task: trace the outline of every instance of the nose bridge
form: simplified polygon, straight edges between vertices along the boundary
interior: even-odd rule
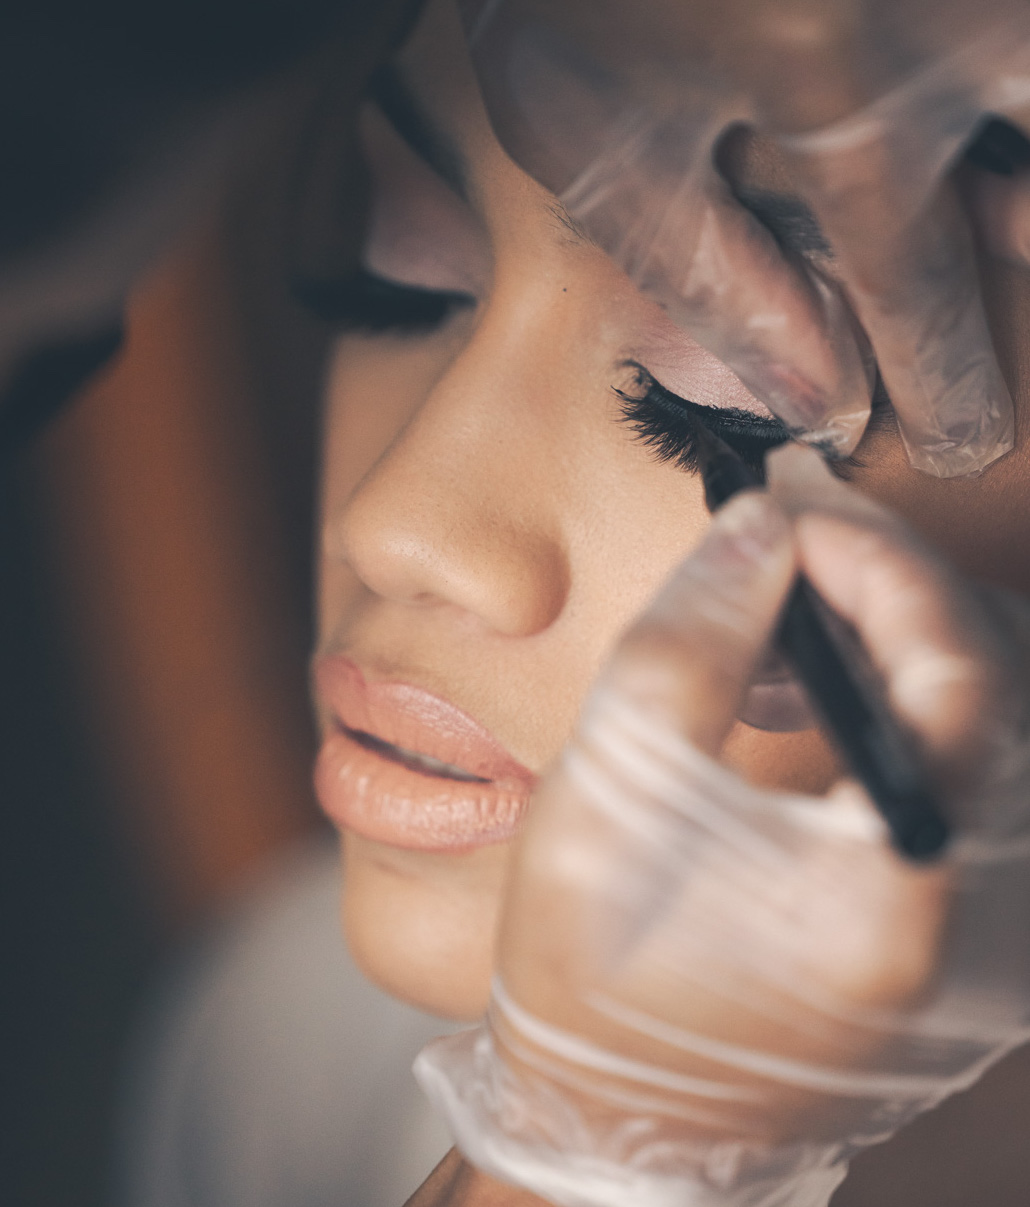
[[[528,359],[526,349],[541,347],[527,330],[513,331],[491,305],[468,342],[432,388],[414,416],[351,497],[339,519],[334,543],[367,586],[383,597],[411,603],[446,603],[471,614],[498,633],[529,636],[550,626],[561,613],[569,590],[569,565],[559,506],[563,461],[562,442],[552,420],[561,409],[538,367]]]

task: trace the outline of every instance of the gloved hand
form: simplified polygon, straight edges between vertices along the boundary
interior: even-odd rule
[[[978,471],[1012,447],[1012,405],[994,354],[980,298],[969,219],[960,202],[952,169],[989,114],[1004,113],[1017,127],[1030,119],[1030,6],[1020,0],[748,0],[494,0],[465,0],[472,50],[497,134],[518,163],[556,193],[573,219],[700,342],[726,363],[795,433],[844,455],[856,445],[868,417],[871,375],[865,329],[896,411],[912,465],[945,478]],[[831,273],[821,256],[804,266],[738,200],[714,166],[714,148],[726,130],[742,122],[775,139],[800,196],[811,206],[836,255]],[[1030,191],[1019,176],[977,182],[973,206],[988,224],[987,240],[1025,262],[1030,248]],[[990,159],[1003,170],[1014,165],[995,145]]]
[[[970,1082],[1030,1033],[1030,750],[1026,664],[1030,627],[1024,602],[967,587],[886,511],[831,477],[814,453],[793,446],[770,455],[770,493],[740,494],[717,514],[705,539],[624,638],[586,706],[575,738],[539,790],[522,836],[503,917],[493,998],[483,1027],[437,1041],[421,1054],[415,1072],[473,1164],[566,1207],[824,1207],[852,1155]],[[861,788],[842,780],[823,799],[751,787],[718,761],[719,751],[798,563],[834,608],[856,626],[884,675],[894,710],[919,737],[957,835],[943,861],[921,867],[899,859]]]

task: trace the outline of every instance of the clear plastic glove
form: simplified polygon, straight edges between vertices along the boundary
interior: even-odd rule
[[[889,514],[831,477],[814,454],[794,447],[771,454],[771,494],[740,494],[717,515],[707,536],[624,639],[586,706],[576,737],[538,792],[518,853],[502,922],[497,980],[485,1026],[430,1044],[415,1066],[421,1084],[448,1120],[460,1150],[478,1167],[567,1207],[824,1207],[852,1155],[972,1081],[1030,1033],[1030,751],[1025,659],[1030,637],[1024,603],[966,588]],[[832,605],[857,627],[884,674],[895,712],[919,735],[958,834],[945,859],[929,867],[905,863],[891,850],[882,823],[857,785],[843,780],[823,799],[754,788],[719,763],[718,755],[798,562]]]
[[[866,332],[895,408],[912,465],[945,478],[979,471],[1012,446],[1012,408],[984,318],[968,220],[951,171],[989,114],[1005,114],[1017,127],[1030,117],[1030,5],[1021,0],[678,0],[466,0],[466,18],[482,87],[499,137],[517,162],[558,195],[571,217],[687,330],[728,365],[798,435],[844,456],[858,443],[868,415],[871,377],[868,347],[851,314]],[[801,196],[814,212],[836,255],[833,274],[786,254],[767,229],[739,203],[715,167],[714,150],[725,131],[740,122],[776,139]],[[989,182],[974,201],[1007,253],[1025,261],[1030,247],[1030,193],[1020,179]]]

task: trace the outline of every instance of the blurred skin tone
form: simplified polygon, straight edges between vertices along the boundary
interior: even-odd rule
[[[539,775],[559,754],[594,676],[625,627],[697,541],[707,522],[699,478],[673,462],[661,463],[623,418],[618,390],[640,393],[629,360],[647,368],[669,391],[700,404],[763,413],[727,370],[691,342],[565,219],[551,196],[506,159],[488,128],[451,6],[433,2],[395,65],[464,185],[465,200],[405,144],[372,105],[362,124],[376,180],[364,264],[392,281],[472,296],[435,327],[415,331],[351,332],[341,339],[329,386],[323,512],[319,654],[346,654],[370,680],[415,684],[465,710],[528,770]],[[508,840],[457,852],[415,850],[345,831],[345,927],[354,955],[370,977],[395,994],[432,1011],[463,1019],[475,1018],[487,1004],[495,928],[512,846]],[[1021,424],[1030,381],[1030,344],[1024,332],[1030,296],[1026,272],[985,260],[981,267],[995,343],[1017,406],[1017,449],[974,481],[940,482],[910,469],[887,411],[876,419],[845,474],[866,492],[888,502],[971,576],[1030,594],[1030,565],[1020,549],[1030,512],[1030,458]],[[726,744],[726,759],[759,783],[822,793],[837,774],[834,759],[816,730],[770,734],[738,722]],[[744,193],[782,194],[790,188],[773,152],[752,138],[737,135],[726,146],[722,170]],[[327,732],[333,724],[325,697],[318,702]]]
[[[388,0],[378,5],[346,4],[335,28],[322,45],[236,88],[217,96],[193,96],[182,82],[181,117],[157,107],[160,120],[128,162],[106,142],[104,129],[77,132],[71,120],[49,175],[94,169],[93,159],[115,158],[98,196],[78,212],[72,207],[49,239],[3,262],[0,274],[0,439],[17,439],[35,428],[28,411],[44,420],[55,407],[72,396],[115,350],[128,293],[147,266],[217,200],[231,173],[262,153],[265,134],[281,111],[292,112],[322,90],[318,111],[298,150],[299,191],[296,226],[306,234],[316,227],[324,244],[331,237],[334,266],[353,261],[362,223],[361,170],[354,157],[352,132],[357,101],[372,70],[388,55],[420,7],[420,0]],[[131,106],[137,64],[114,59],[109,88]],[[332,173],[328,179],[319,155],[318,123],[334,125]],[[36,181],[30,171],[19,187],[50,207],[53,180]],[[37,373],[27,388],[25,374],[69,355],[75,353],[73,367],[65,364],[61,373]],[[308,269],[303,238],[290,250],[300,272]],[[32,139],[34,128],[28,119],[18,138]],[[140,104],[151,104],[150,93],[140,84]],[[227,20],[224,11],[212,12],[213,24]],[[325,232],[328,212],[333,212],[333,234]],[[42,77],[55,68],[48,61],[39,67]],[[31,39],[25,55],[40,53]],[[98,341],[94,353],[79,350]]]

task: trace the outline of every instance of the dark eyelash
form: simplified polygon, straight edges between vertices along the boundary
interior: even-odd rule
[[[761,475],[766,452],[789,439],[789,433],[778,420],[765,418],[737,408],[717,408],[695,403],[674,394],[661,385],[643,366],[632,364],[641,393],[632,393],[619,389],[614,391],[622,404],[622,418],[654,453],[660,462],[672,462],[690,473],[698,470],[695,441],[697,428],[702,426],[728,443],[752,469]]]
[[[407,334],[426,333],[440,326],[458,310],[473,307],[477,300],[471,295],[457,291],[431,290],[390,280],[358,267],[350,276],[339,279],[301,279],[293,282],[293,292],[298,301],[315,316],[337,328],[374,334],[392,332]]]

